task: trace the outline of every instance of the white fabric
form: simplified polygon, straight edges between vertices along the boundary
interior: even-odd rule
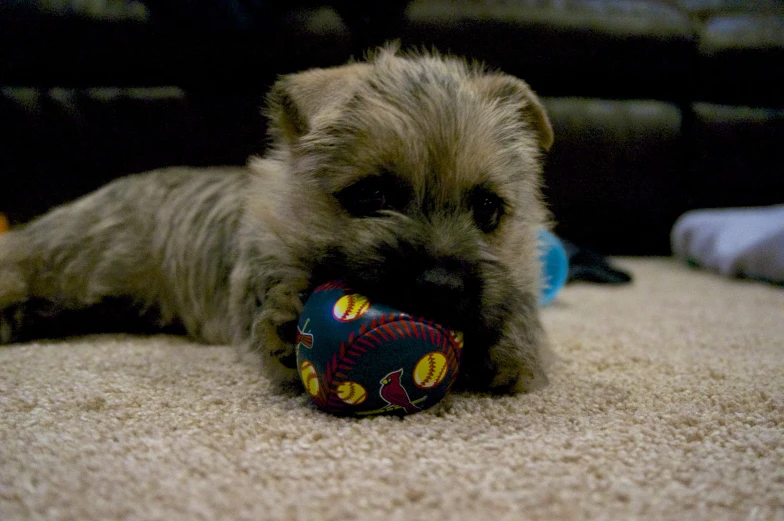
[[[726,276],[741,276],[778,282],[784,282],[784,205],[766,207],[704,210],[697,210],[688,212],[679,218],[673,228],[671,239],[673,252],[678,256]]]

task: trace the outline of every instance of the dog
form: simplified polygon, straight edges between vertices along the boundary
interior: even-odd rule
[[[366,297],[463,331],[465,342],[458,388],[504,393],[529,392],[548,382],[543,362],[548,343],[538,312],[539,272],[536,231],[549,221],[541,195],[542,157],[553,142],[553,130],[541,102],[524,81],[464,60],[432,53],[406,53],[384,46],[361,61],[334,68],[316,69],[281,77],[268,94],[266,113],[272,145],[263,157],[251,157],[244,168],[169,168],[125,177],[0,236],[0,344],[37,336],[45,323],[65,314],[121,302],[122,309],[158,328],[180,325],[191,338],[207,343],[231,343],[258,354],[266,376],[283,387],[298,383],[294,348],[296,321],[311,290],[325,281],[339,279]]]

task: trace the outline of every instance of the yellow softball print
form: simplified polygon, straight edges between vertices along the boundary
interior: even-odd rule
[[[414,382],[420,389],[429,389],[435,387],[444,380],[447,372],[447,359],[443,353],[435,351],[426,354],[416,364],[413,375]]]
[[[306,360],[302,362],[300,369],[300,373],[304,386],[309,394],[314,397],[318,395],[319,391],[319,382],[317,372],[313,364]]]
[[[358,405],[364,402],[367,397],[367,392],[363,386],[353,381],[347,381],[340,384],[337,389],[337,395],[341,400],[350,405]]]
[[[347,322],[355,320],[362,317],[370,308],[370,301],[365,297],[358,294],[349,294],[341,297],[333,306],[333,315],[336,320],[343,322]]]

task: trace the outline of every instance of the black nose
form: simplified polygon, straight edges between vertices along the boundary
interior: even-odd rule
[[[430,297],[436,300],[444,300],[448,302],[451,299],[457,299],[461,297],[465,290],[465,274],[459,269],[445,267],[441,265],[424,270],[419,276],[417,280],[417,284],[420,290]]]

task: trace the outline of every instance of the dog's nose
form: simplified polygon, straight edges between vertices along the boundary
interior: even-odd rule
[[[424,270],[417,279],[417,283],[420,289],[429,293],[435,297],[442,297],[446,299],[455,298],[459,298],[463,293],[465,289],[465,276],[457,270],[449,269],[443,266],[437,266]]]
[[[428,317],[446,327],[461,329],[466,327],[468,321],[475,319],[478,315],[473,306],[480,301],[478,282],[472,272],[471,266],[461,260],[446,259],[437,261],[420,270],[415,279],[415,291],[407,295],[409,301],[401,308],[412,314]]]

